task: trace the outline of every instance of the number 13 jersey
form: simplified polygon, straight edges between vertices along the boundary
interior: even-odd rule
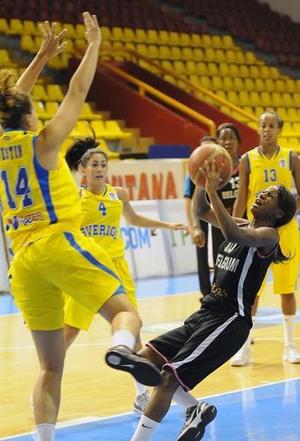
[[[266,157],[257,147],[245,153],[248,159],[249,171],[249,177],[247,201],[247,216],[250,221],[254,218],[251,212],[251,207],[255,200],[258,193],[266,189],[270,186],[283,185],[289,190],[293,187],[294,183],[291,160],[291,151],[285,148],[279,147],[277,152],[270,158]]]
[[[49,171],[42,167],[36,155],[35,144],[37,137],[36,133],[19,130],[6,130],[0,137],[0,195],[5,226],[8,235],[12,241],[12,248],[14,252],[27,243],[35,241],[57,229],[63,231],[79,230],[81,220],[80,201],[77,189],[73,178],[64,159],[59,157],[58,169]]]

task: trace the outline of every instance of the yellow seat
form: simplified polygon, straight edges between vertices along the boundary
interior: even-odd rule
[[[207,65],[208,73],[208,74],[212,76],[215,75],[219,75],[219,72],[218,67],[216,63],[209,62]]]
[[[266,88],[265,90],[269,92],[274,92],[275,90],[275,85],[274,80],[270,78],[266,78],[265,81],[265,88]]]
[[[148,56],[153,59],[158,59],[160,58],[160,54],[157,46],[150,44],[152,45],[148,45]]]
[[[213,76],[211,80],[212,80],[212,89],[215,91],[223,90],[224,88],[223,82],[221,77],[219,76]]]
[[[198,61],[198,59],[195,59],[193,50],[189,47],[184,47],[181,49],[181,53],[182,59],[187,60],[193,60]]]
[[[76,30],[76,38],[84,39],[85,37],[85,26],[82,24],[76,24],[75,28]],[[103,40],[103,28],[101,25],[102,38]],[[107,27],[106,29],[108,29]]]
[[[229,91],[229,90],[233,90],[234,86],[232,78],[229,76],[224,76],[223,79],[223,84],[224,90]]]
[[[238,64],[242,64],[242,65],[246,63],[245,55],[244,54],[241,50],[237,50],[236,52],[235,50],[235,62]]]
[[[60,102],[63,100],[64,96],[63,94],[60,86],[56,84],[50,84],[46,86],[48,98],[51,101],[55,101]]]
[[[204,52],[204,57],[206,61],[214,61],[216,57],[215,56],[215,50],[213,48],[209,47],[205,47]]]
[[[184,63],[181,61],[176,60],[173,64],[175,69],[176,73],[180,74],[184,74],[186,72],[186,68]]]
[[[203,34],[202,37],[202,42],[203,46],[207,48],[211,48],[213,47],[212,36],[208,34]]]
[[[300,137],[300,121],[296,122],[293,122],[292,125],[292,130],[297,133],[297,136]]]
[[[62,28],[66,29],[67,30],[66,37],[72,39],[76,39],[77,37],[77,35],[76,30],[74,25],[69,23],[63,23]]]
[[[144,44],[139,43],[138,45],[137,43],[136,49],[139,54],[146,56],[148,55],[148,49],[146,45]]]
[[[224,90],[217,90],[216,94],[217,94],[218,97],[224,100],[226,100],[227,99]],[[218,104],[216,103],[218,106],[222,106],[221,105],[219,102]]]
[[[278,109],[277,107],[277,112],[278,114],[285,122],[292,121],[289,117],[289,116],[287,111],[288,110],[283,107],[279,107]],[[297,116],[297,113],[296,114]]]
[[[239,68],[237,64],[229,64],[229,72],[230,76],[235,77],[240,76],[240,73]]]
[[[247,125],[254,130],[257,130],[258,124],[256,121],[248,121]]]
[[[255,84],[252,78],[245,78],[244,82],[245,88],[248,91],[256,90],[255,85]]]
[[[180,42],[181,46],[190,46],[191,44],[191,38],[190,34],[183,32],[185,33],[180,33]]]
[[[239,93],[239,106],[242,106],[240,107],[251,105],[251,102],[248,91],[245,90],[241,90]]]
[[[43,120],[47,119],[47,115],[45,109],[45,107],[42,101],[33,101],[33,104],[36,114],[38,118],[39,119]]]
[[[243,64],[242,63],[239,67],[240,75],[243,77],[249,77],[250,75],[249,69],[247,65]]]
[[[281,94],[278,92],[272,92],[271,95],[272,101],[272,105],[275,107],[279,107],[283,105],[283,102]]]
[[[171,71],[173,71],[174,67],[172,62],[168,60],[162,60],[161,63],[161,67],[162,67]]]
[[[158,44],[159,42],[159,37],[157,31],[154,29],[148,29],[147,32],[147,39],[148,43]]]
[[[158,33],[159,40],[159,44],[163,44],[168,45],[170,41],[169,35],[168,31],[163,30],[159,30]]]
[[[239,103],[239,99],[238,95],[236,91],[228,91],[226,95],[227,95],[227,100],[236,105],[240,104]]]
[[[115,41],[124,41],[124,36],[122,28],[117,26],[118,27],[112,27],[111,34],[112,40]]]
[[[220,35],[212,35],[211,39],[212,45],[212,47],[217,48],[222,48],[223,46],[222,39]]]
[[[253,65],[249,67],[249,71],[250,77],[255,78],[260,78],[261,74],[260,76],[260,71],[258,67],[259,66]]]
[[[102,41],[103,40],[112,41],[112,34],[110,28],[105,26],[101,26]]]
[[[15,35],[22,35],[23,31],[23,25],[20,19],[11,18],[8,31],[8,34]]]
[[[73,52],[74,54],[74,43],[72,39],[70,38],[65,38],[64,41],[66,44],[65,49],[64,47],[64,51],[62,55],[66,53],[72,54]]]
[[[222,49],[216,49],[215,52],[215,60],[220,63],[226,61],[226,52]]]
[[[22,35],[20,41],[20,46],[22,50],[26,52],[35,53],[35,43],[31,36],[32,35],[28,35],[24,34],[26,35]]]
[[[191,42],[192,46],[199,47],[199,46],[203,46],[203,43],[200,35],[195,33],[192,33],[191,36]]]
[[[244,80],[240,77],[234,77],[233,80],[233,89],[236,91],[241,91],[245,89],[245,87]]]
[[[189,60],[185,62],[187,72],[189,73],[187,74],[196,74],[197,72],[197,64],[193,61]]]
[[[212,89],[212,86],[210,77],[206,75],[204,75],[200,77],[200,85],[205,88],[208,89]]]
[[[285,92],[287,88],[286,83],[283,79],[275,79],[274,82],[274,91],[279,92]]]
[[[263,65],[259,67],[260,72],[260,76],[262,76],[264,78],[269,78],[271,77],[270,72],[270,70],[268,66],[264,65]]]
[[[282,94],[282,96],[283,106],[290,107],[292,107],[294,104],[292,97],[290,93],[285,92],[285,93]]]
[[[255,113],[258,117],[261,113],[263,113],[263,109],[261,107],[261,101],[260,95],[259,93],[255,91],[251,91],[249,95],[250,99],[250,105],[255,108]],[[257,110],[257,106],[259,106],[260,108],[261,109]],[[260,110],[262,109],[262,111]]]
[[[88,123],[87,123],[83,121],[78,121],[73,129],[69,135],[70,138],[84,138],[90,136],[91,136],[91,131]]]
[[[0,18],[0,33],[2,33],[7,34],[9,30],[9,26],[6,19],[4,18]]]
[[[180,45],[180,36],[177,32],[173,31],[170,31],[169,34],[170,40],[170,44],[176,46],[176,45]]]
[[[289,78],[285,80],[286,86],[286,90],[291,93],[295,92],[296,90],[296,85],[294,80]]]
[[[219,74],[225,76],[231,75],[230,74],[229,65],[226,63],[220,63],[219,66]]]
[[[179,60],[183,59],[182,55],[181,50],[178,46],[172,46],[170,49],[170,58],[174,60]]]
[[[35,22],[31,20],[24,20],[23,23],[23,35],[36,35],[40,32],[39,31],[36,26]]]
[[[279,77],[280,75],[279,71],[277,70],[279,69],[273,66],[270,66],[269,70],[270,74],[271,77],[275,79]]]
[[[132,135],[130,132],[126,132],[123,130],[117,120],[109,120],[107,121],[106,122],[106,128],[109,133],[110,133],[111,139],[127,139],[133,136]]]
[[[77,38],[76,40],[75,38],[74,44],[74,48],[81,50],[84,50],[85,49],[87,44],[86,40]]]
[[[32,90],[32,98],[37,101],[48,101],[49,99],[46,89],[42,84],[38,84],[34,86]]]
[[[0,57],[2,68],[3,66],[8,67],[12,67],[17,65],[10,59],[10,57],[8,51],[5,49],[0,49]]]
[[[118,152],[110,150],[105,140],[106,139],[101,138],[97,138],[96,140],[99,144],[99,148],[104,151],[107,155],[109,159],[109,160],[118,159],[119,159],[119,155],[120,156]]]
[[[166,45],[161,45],[159,46],[158,47],[159,53],[159,57],[160,59],[169,60],[172,58],[170,48]]]
[[[271,96],[269,92],[262,92],[260,93],[261,99],[261,104],[265,107],[273,106],[272,105],[272,100]]]
[[[124,28],[123,31],[123,37],[125,42],[134,42],[135,40],[135,35],[133,29],[129,28]]]
[[[265,90],[266,89],[265,82],[262,78],[255,78],[254,81],[255,85],[255,89],[257,92],[261,92]]]
[[[202,49],[200,48],[194,48],[193,51],[193,53],[195,61],[200,61],[204,60],[204,54]]]
[[[207,65],[205,62],[198,62],[197,65],[197,71],[199,75],[206,75],[208,74],[208,70]]]
[[[93,110],[90,104],[91,103],[85,102],[82,107],[79,119],[84,120],[100,120],[102,119],[102,115],[94,111]]]
[[[232,63],[236,63],[236,51],[235,51],[231,49],[228,50],[227,49],[225,54],[226,58],[226,62],[230,64]]]
[[[223,35],[222,41],[223,39],[223,43],[222,47],[227,48],[228,48],[228,49],[233,47],[234,45],[233,40],[231,36],[232,35]]]
[[[257,61],[256,57],[254,53],[249,51],[246,51],[244,55],[245,55],[245,63],[249,64],[250,65],[254,65],[258,62]]]

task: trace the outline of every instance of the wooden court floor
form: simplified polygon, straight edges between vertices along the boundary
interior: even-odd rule
[[[61,408],[58,421],[64,421],[93,416],[107,416],[131,411],[134,394],[133,382],[128,374],[112,370],[105,365],[103,360],[104,354],[110,343],[109,326],[100,318],[96,317],[89,332],[81,334],[67,354],[63,383]],[[37,360],[29,333],[24,326],[20,315],[7,315],[0,318],[0,437],[27,432],[33,428],[33,421],[30,403],[30,397],[34,381],[38,371]],[[222,367],[194,389],[193,394],[197,397],[212,395],[264,384],[288,378],[300,377],[300,365],[292,365],[281,361],[283,343],[281,325],[276,325],[255,329],[253,334],[255,342],[252,348],[254,359],[253,365],[242,368],[230,367],[228,363]],[[185,293],[168,296],[140,299],[140,310],[144,325],[142,337],[145,342],[152,338],[166,328],[168,323],[179,322],[199,307],[198,293]],[[279,307],[279,298],[270,293],[270,286],[268,285],[260,306]],[[297,324],[297,341],[300,346],[300,324]],[[297,294],[298,305],[300,305],[300,290]]]

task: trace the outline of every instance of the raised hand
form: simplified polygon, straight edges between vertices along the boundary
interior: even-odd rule
[[[42,37],[42,41],[38,53],[45,56],[49,59],[52,57],[57,55],[63,51],[67,43],[63,41],[63,39],[67,31],[64,29],[58,33],[56,32],[57,24],[54,22],[50,24],[49,21],[44,21],[43,23],[39,23],[39,29],[41,33]]]
[[[88,43],[95,43],[100,45],[102,40],[101,30],[100,29],[96,15],[92,15],[88,12],[87,11],[83,13],[83,19],[86,30],[85,32],[85,36]]]
[[[217,168],[215,159],[210,162],[205,160],[203,167],[199,167],[199,172],[204,176],[206,180],[206,184],[205,188],[208,193],[212,191],[216,191],[218,188],[221,180],[220,175],[223,165],[222,163],[218,168]]]

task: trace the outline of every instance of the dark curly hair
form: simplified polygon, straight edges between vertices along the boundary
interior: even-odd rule
[[[31,114],[32,110],[32,104],[28,95],[18,90],[16,83],[17,76],[13,71],[5,69],[0,71],[0,122],[3,128],[17,129],[22,128],[23,123],[23,119],[25,115]]]
[[[95,149],[99,146],[99,142],[96,141],[95,137],[85,137],[87,138],[80,139],[78,138],[71,147],[67,150],[65,158],[68,165],[70,169],[74,171],[78,170],[79,165],[84,154],[89,150]]]

